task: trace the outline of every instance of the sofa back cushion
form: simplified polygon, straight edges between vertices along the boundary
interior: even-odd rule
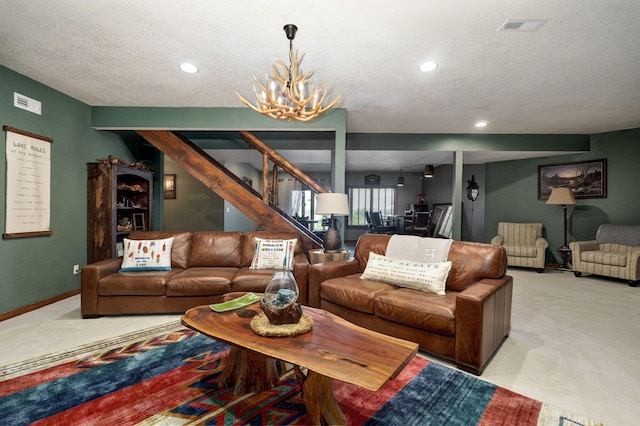
[[[596,236],[596,240],[599,244],[608,243],[630,246],[640,246],[640,226],[626,225],[603,224],[599,226]]]
[[[251,266],[255,251],[256,242],[255,237],[268,240],[280,239],[284,240],[293,239],[297,239],[295,253],[303,253],[303,248],[301,242],[300,234],[296,232],[276,231],[251,231],[244,234],[242,249],[242,260],[241,267],[247,267]]]
[[[354,257],[358,260],[359,266],[359,272],[364,272],[368,263],[369,253],[371,252],[382,255],[386,255],[386,249],[391,236],[384,234],[363,234],[358,240],[355,247]]]
[[[534,245],[538,237],[542,237],[543,223],[520,223],[498,222],[498,235],[503,236],[505,245]]]
[[[128,238],[134,240],[156,240],[174,237],[171,254],[171,264],[172,268],[188,268],[190,265],[189,260],[191,237],[192,234],[188,232],[170,231],[139,231],[129,234]]]
[[[190,267],[240,267],[242,259],[242,250],[243,236],[242,232],[203,231],[193,233],[191,240]]]
[[[448,260],[452,262],[452,266],[446,286],[447,290],[456,291],[462,291],[470,286],[474,283],[485,278],[495,279],[503,277],[506,273],[507,263],[506,249],[502,246],[480,243],[454,241],[451,246],[449,253]]]

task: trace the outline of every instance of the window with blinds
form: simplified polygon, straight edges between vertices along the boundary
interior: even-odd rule
[[[350,214],[348,218],[348,224],[351,226],[366,226],[367,222],[365,216],[365,212],[378,211],[384,216],[395,214],[396,198],[396,187],[351,187],[348,191],[350,207]]]

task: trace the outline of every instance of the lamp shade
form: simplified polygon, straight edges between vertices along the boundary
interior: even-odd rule
[[[319,193],[317,196],[317,200],[315,213],[321,215],[334,215],[349,216],[349,211],[348,198],[347,194],[337,193]]]
[[[572,190],[569,188],[553,188],[548,200],[547,200],[546,204],[557,205],[573,205],[578,204],[574,197]]]
[[[424,177],[430,178],[434,176],[434,166],[432,165],[426,165],[424,171]]]

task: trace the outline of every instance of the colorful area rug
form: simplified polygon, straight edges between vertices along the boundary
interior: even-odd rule
[[[217,382],[228,346],[185,328],[176,322],[83,346],[72,350],[6,366],[0,368],[0,424],[15,425],[192,425],[303,425],[308,423],[299,385],[290,371],[283,371],[283,382],[271,391],[238,396],[229,389],[219,389]],[[566,413],[544,404],[440,364],[416,357],[395,380],[390,381],[380,392],[373,392],[339,381],[332,382],[336,397],[350,425],[574,425],[601,425],[596,422]]]

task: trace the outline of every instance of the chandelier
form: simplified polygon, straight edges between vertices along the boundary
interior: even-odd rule
[[[256,99],[255,105],[248,101],[236,91],[237,95],[243,103],[255,111],[275,119],[281,119],[303,121],[309,121],[338,104],[340,96],[328,105],[323,106],[327,94],[326,86],[317,89],[315,81],[311,82],[313,71],[303,73],[299,67],[304,55],[299,56],[292,43],[298,28],[292,24],[287,24],[283,28],[289,41],[289,67],[279,60],[272,67],[273,75],[267,75],[264,86],[254,77],[256,85],[253,89]]]

